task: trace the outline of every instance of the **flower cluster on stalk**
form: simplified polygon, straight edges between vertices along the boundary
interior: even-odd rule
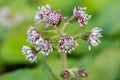
[[[30,52],[32,57],[31,59],[30,57],[30,61],[29,58],[25,58],[28,59],[30,62],[35,62],[37,59],[36,55],[34,56],[32,52],[35,51],[35,52],[39,52],[44,55],[48,55],[51,51],[52,53],[53,48],[52,50],[52,45],[50,41],[51,40],[45,39],[43,39],[39,32],[33,27],[30,27],[27,32],[28,37],[27,40],[28,42],[35,45],[34,48],[34,50],[31,49],[31,47],[25,46],[23,46],[22,50],[23,54],[26,53],[25,57],[28,57],[30,54],[27,53]]]
[[[58,35],[61,37],[58,37],[59,41],[58,39],[58,44],[56,46],[58,50],[58,52],[63,53],[71,53],[71,51],[75,49],[77,46],[78,48],[78,44],[74,36],[67,35],[63,36],[60,33],[59,35],[60,30],[59,32],[59,27],[57,27],[58,23],[60,26],[60,24],[65,17],[64,18],[61,11],[59,11],[51,9],[52,8],[48,5],[44,5],[46,6],[38,7],[38,10],[34,18],[37,23],[42,23],[42,21],[45,25],[45,27],[54,26],[57,28],[58,28]],[[49,37],[44,39],[41,34],[40,34],[38,30],[37,31],[34,27],[30,27],[27,32],[28,38],[27,37],[27,42],[28,42],[35,45],[34,47],[37,53],[38,52],[39,52],[44,55],[47,55],[53,51],[53,45],[52,47],[54,41],[50,41]],[[74,18],[70,19],[73,20],[71,19],[76,19],[80,25],[81,27],[85,27],[87,25],[88,21],[91,17],[91,15],[88,15],[86,12],[86,7],[80,7],[76,8],[76,6],[73,10],[73,12]],[[100,30],[97,26],[96,28],[93,28],[89,33],[88,35],[88,32],[83,34],[82,36],[87,34],[87,39],[85,38],[86,39],[82,38],[88,42],[88,46],[89,50],[91,50],[91,46],[97,46],[100,42],[99,38],[103,36],[100,34],[101,28]],[[24,49],[26,47],[23,47],[22,50],[23,53],[26,53]],[[33,62],[37,59],[35,57],[35,60],[28,60],[32,62]],[[28,56],[29,54],[28,55],[26,54],[25,56]],[[31,51],[32,53],[32,48]]]
[[[36,61],[37,57],[36,53],[34,53],[31,47],[27,46],[23,46],[22,49],[23,55],[25,55],[26,59],[28,59],[31,63]]]
[[[45,27],[48,27],[49,25],[52,26],[58,25],[61,21],[61,20],[65,18],[63,17],[61,12],[60,11],[52,10],[50,6],[48,5],[44,6],[40,7],[42,8],[38,7],[38,10],[34,18],[37,23],[44,22],[45,23]]]
[[[91,50],[91,46],[97,46],[100,42],[99,38],[102,37],[101,33],[99,32],[103,29],[99,29],[98,27],[96,27],[92,29],[89,35],[87,40],[89,45],[88,48],[90,50]]]
[[[42,40],[44,39],[40,39],[36,41],[36,46],[35,47],[37,51],[41,50],[40,51],[43,55],[47,55],[51,52],[53,51],[51,41],[47,39]]]
[[[91,30],[91,31],[83,33],[80,32],[76,34],[70,34],[65,33],[65,28],[69,27],[68,25],[74,22],[78,22],[82,28],[86,28],[86,26],[88,22],[91,17],[91,15],[88,15],[86,12],[86,7],[80,7],[76,8],[76,6],[73,10],[73,15],[72,17],[68,19],[65,17],[64,18],[61,11],[50,9],[52,8],[48,5],[44,5],[46,6],[38,7],[38,10],[34,17],[35,21],[37,24],[44,23],[44,27],[45,27],[42,32],[39,32],[38,30],[31,26],[28,30],[27,33],[27,42],[28,42],[33,45],[31,46],[23,46],[22,49],[23,54],[26,58],[27,59],[32,63],[33,62],[37,62],[37,53],[39,53],[46,56],[53,52],[53,49],[55,49],[61,54],[65,54],[70,53],[76,48],[79,46],[79,42],[78,44],[77,39],[81,39],[80,38],[84,40],[88,43],[88,49],[91,50],[91,46],[97,46],[100,42],[99,38],[103,37],[102,36],[100,32],[103,30],[96,27],[92,29]],[[64,78],[67,78],[68,75],[74,75],[74,72],[76,72],[83,77],[87,77],[87,72],[83,70],[80,70],[78,73],[78,69],[76,70],[73,69],[72,74],[69,74],[68,71],[63,71],[63,73],[62,73]],[[51,35],[53,36],[43,36],[45,35],[52,34],[50,33],[55,33]],[[52,26],[52,28],[47,29],[45,29],[49,27]],[[63,19],[67,19],[68,20],[63,21]],[[71,72],[70,70],[69,72]],[[61,24],[62,23],[64,24]],[[64,27],[61,27],[62,26]]]
[[[78,9],[76,9],[76,6],[73,11],[74,16],[77,18],[78,22],[79,23],[81,27],[85,27],[87,25],[88,21],[91,17],[91,15],[88,15],[86,12],[86,7],[82,8],[83,7],[78,7]]]
[[[31,43],[32,44],[36,44],[36,41],[42,38],[41,36],[35,28],[31,26],[28,30],[27,34],[28,36],[27,41]]]
[[[75,49],[78,45],[78,44],[72,36],[64,36],[66,37],[61,37],[58,43],[59,49],[60,54],[61,52],[68,53],[66,52],[71,53],[71,51]]]

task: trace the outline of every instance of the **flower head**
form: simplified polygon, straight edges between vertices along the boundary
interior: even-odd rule
[[[39,12],[38,10],[34,18],[37,23],[44,22],[46,21],[47,16],[51,11],[51,9],[49,5],[44,6],[40,7],[42,8],[38,7]]]
[[[74,48],[78,46],[78,44],[74,39],[72,36],[65,36],[67,37],[63,37],[59,40],[58,44],[59,48],[59,52],[63,52],[68,53],[66,52],[71,53],[72,50],[74,50]]]
[[[88,50],[91,50],[91,46],[97,46],[100,42],[99,38],[102,37],[101,33],[99,32],[103,29],[99,29],[98,27],[96,27],[92,29],[87,40],[89,44],[88,48],[90,49]]]
[[[31,27],[28,29],[27,35],[28,35],[27,41],[33,44],[35,44],[37,40],[41,38],[41,36],[35,28]]]
[[[74,17],[75,15],[77,19],[79,24],[80,24],[81,27],[85,27],[87,25],[88,21],[91,17],[91,15],[88,15],[86,12],[86,7],[83,8],[81,7],[77,9],[76,10],[76,6],[73,11]]]
[[[51,41],[47,39],[40,39],[36,41],[36,50],[41,52],[43,55],[47,55],[51,52],[53,51]]]
[[[28,59],[31,63],[36,61],[37,59],[37,55],[33,52],[31,48],[27,46],[23,46],[22,49],[23,55],[25,55],[26,59]]]
[[[62,18],[62,17],[61,13],[54,10],[52,10],[48,15],[46,21],[47,23],[53,26],[59,24],[61,22]]]
[[[39,10],[36,14],[34,18],[37,23],[44,22],[45,23],[45,27],[48,27],[50,25],[51,26],[58,25],[61,21],[63,18],[61,12],[59,11],[52,10],[49,5],[45,5],[47,6],[42,6],[42,8],[39,7]]]

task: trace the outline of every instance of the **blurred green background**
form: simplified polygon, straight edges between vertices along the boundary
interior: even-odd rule
[[[98,46],[96,47],[92,47],[92,51],[88,51],[88,47],[87,49],[88,44],[84,41],[82,40],[78,40],[79,44],[79,46],[76,50],[71,53],[73,54],[68,54],[68,67],[70,68],[74,66],[79,66],[84,69],[88,70],[88,77],[81,80],[120,80],[120,0],[0,0],[0,80],[48,80],[47,76],[50,74],[46,75],[47,71],[44,67],[45,66],[40,64],[42,64],[43,55],[39,55],[39,63],[31,64],[24,57],[21,52],[21,49],[23,45],[30,45],[26,41],[27,36],[26,33],[29,26],[34,26],[35,24],[34,20],[34,16],[37,10],[37,7],[40,6],[48,4],[54,9],[61,9],[62,12],[64,16],[72,16],[72,11],[75,6],[82,6],[82,7],[86,6],[87,8],[87,13],[92,15],[92,17],[89,21],[88,25],[86,27],[86,31],[88,31],[94,27],[97,26],[103,29],[102,33],[103,37],[101,40],[102,43]],[[51,68],[52,70],[60,79],[61,80],[60,75],[61,68],[60,63],[60,55],[55,51],[48,56],[47,57],[47,62]],[[71,32],[78,29],[79,27],[79,23],[70,24],[66,32]],[[53,80],[55,79],[50,79]]]

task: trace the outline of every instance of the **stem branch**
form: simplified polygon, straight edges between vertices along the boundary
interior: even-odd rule
[[[64,33],[64,30],[69,23],[70,22],[65,22],[63,28],[62,29]]]

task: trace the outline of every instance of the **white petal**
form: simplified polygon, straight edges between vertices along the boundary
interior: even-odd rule
[[[74,7],[73,12],[74,16],[76,16],[77,11],[76,7]]]
[[[48,9],[50,9],[50,5],[47,4],[46,7]]]

